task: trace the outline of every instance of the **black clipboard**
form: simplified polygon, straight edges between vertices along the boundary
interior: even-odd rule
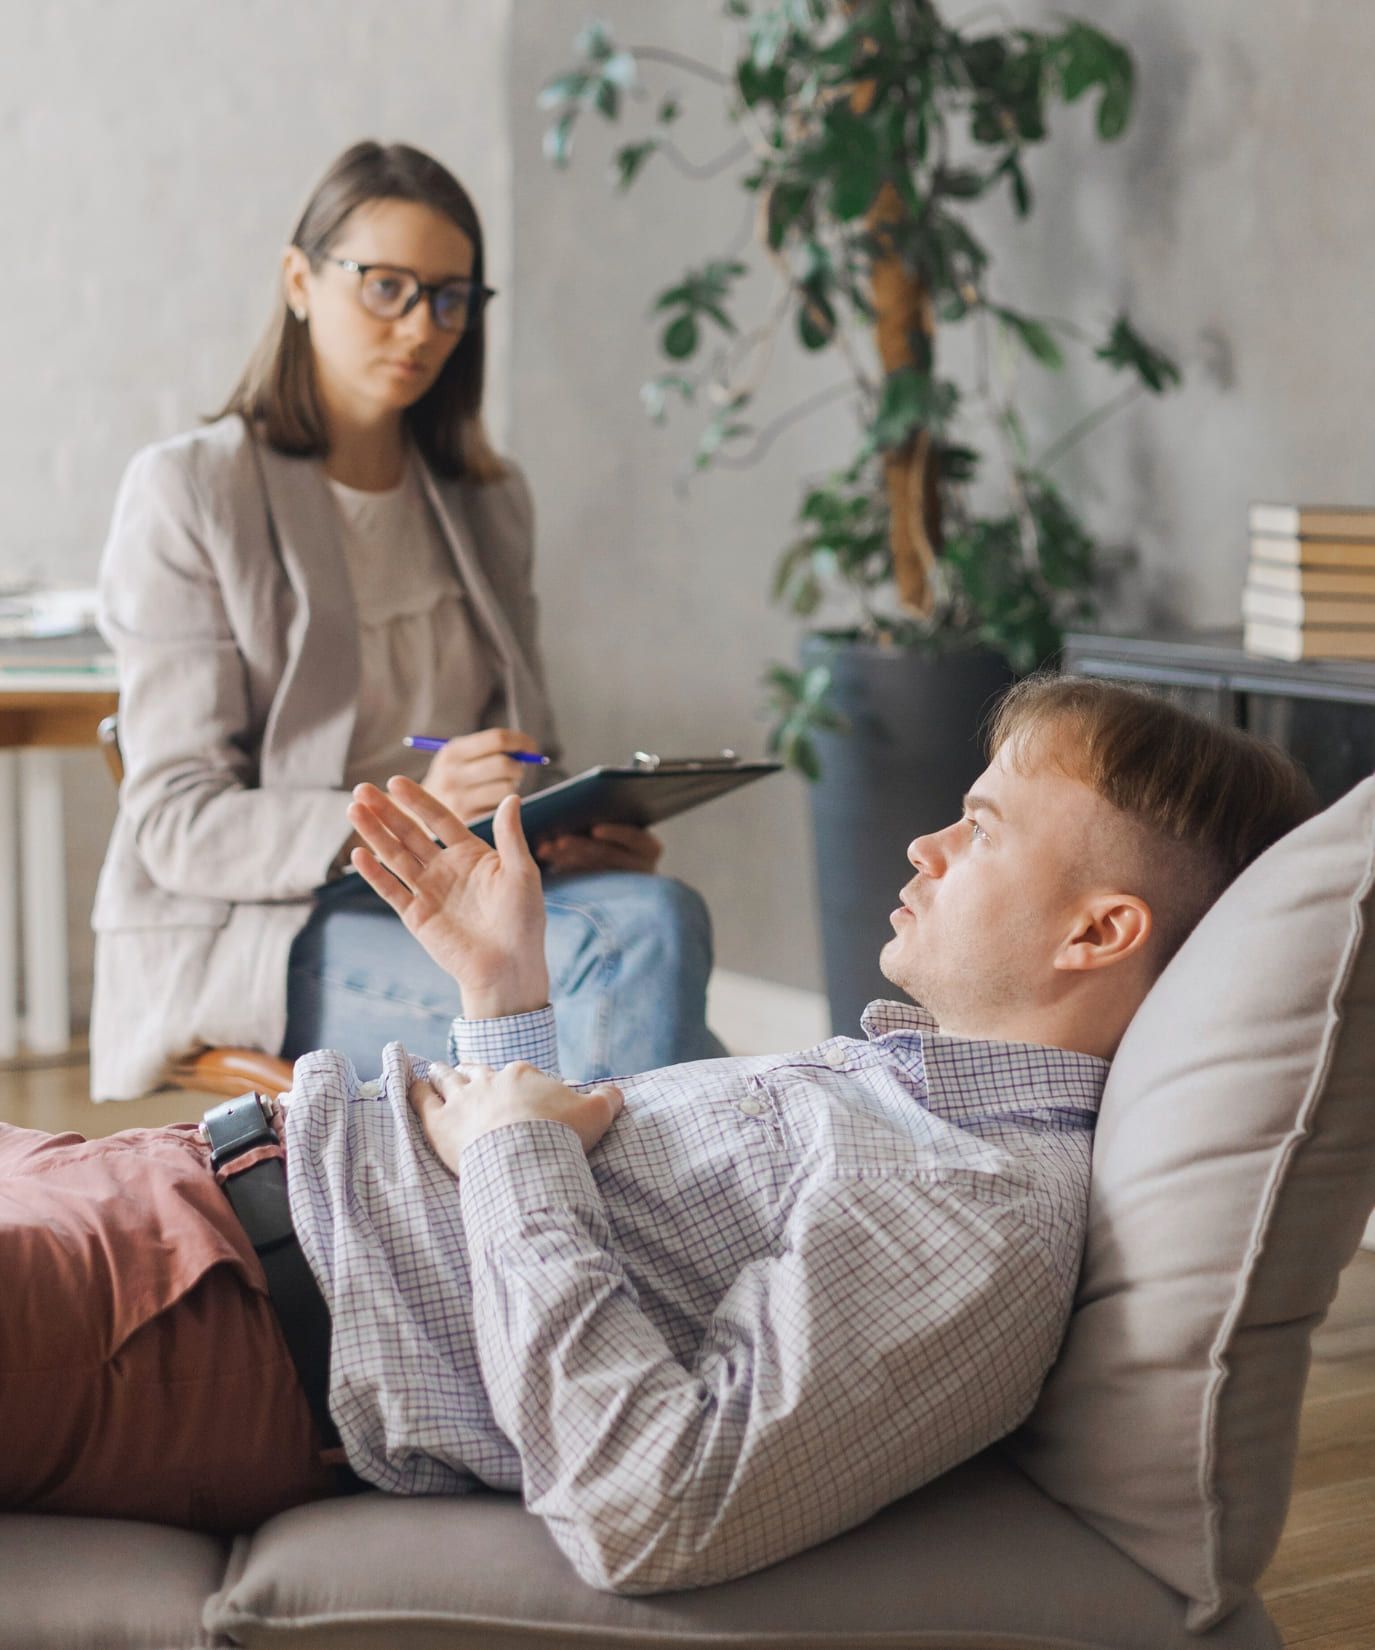
[[[554,835],[583,833],[598,823],[622,823],[646,827],[696,807],[782,768],[780,761],[739,759],[729,752],[713,757],[671,759],[640,752],[626,766],[598,766],[522,798],[521,817],[526,838],[532,843]],[[469,823],[468,830],[490,845],[493,841],[491,813]]]

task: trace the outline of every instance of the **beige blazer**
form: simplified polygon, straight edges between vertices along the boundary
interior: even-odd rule
[[[333,859],[349,835],[342,782],[356,710],[358,683],[357,619],[328,487],[319,461],[281,456],[251,438],[238,416],[141,451],[123,479],[101,568],[101,628],[118,657],[124,783],[93,910],[96,946],[90,1066],[94,1098],[133,1098],[165,1081],[171,1062],[206,1045],[247,1045],[276,1052],[285,1034],[288,953]],[[474,615],[500,664],[500,686],[482,722],[521,727],[552,753],[555,738],[536,641],[536,608],[531,586],[532,508],[525,481],[513,467],[505,480],[485,486],[422,475]]]

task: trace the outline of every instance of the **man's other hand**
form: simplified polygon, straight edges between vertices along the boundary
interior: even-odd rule
[[[525,1062],[515,1062],[496,1072],[482,1065],[465,1065],[456,1069],[440,1063],[431,1064],[429,1079],[412,1082],[408,1096],[434,1152],[455,1175],[465,1147],[485,1134],[509,1124],[544,1119],[564,1124],[574,1130],[585,1152],[589,1152],[607,1132],[623,1107],[621,1089],[609,1083],[581,1093]]]
[[[531,1011],[548,1003],[549,987],[544,951],[545,912],[539,872],[521,830],[518,798],[508,797],[499,807],[493,823],[494,849],[475,837],[451,811],[412,780],[400,776],[388,781],[388,795],[368,783],[356,787],[347,815],[365,846],[353,850],[352,865],[396,912],[426,951],[458,983],[466,1018],[489,1018]]]

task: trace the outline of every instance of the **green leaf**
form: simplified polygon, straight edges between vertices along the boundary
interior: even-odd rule
[[[627,51],[616,51],[602,65],[602,79],[611,82],[622,90],[628,91],[636,86],[638,78],[637,65],[633,54]]]
[[[671,124],[678,119],[681,112],[681,106],[675,97],[669,96],[663,99],[659,106],[656,118],[659,123],[665,125]]]
[[[859,116],[844,102],[829,107],[824,118],[822,138],[810,157],[829,186],[831,211],[842,221],[849,221],[864,214],[872,204],[883,180],[879,124],[876,118]]]
[[[1105,90],[1099,105],[1097,120],[1099,135],[1104,139],[1110,141],[1121,135],[1129,122],[1131,103],[1130,87],[1117,84]]]
[[[1119,315],[1114,323],[1108,341],[1095,351],[1095,356],[1117,369],[1135,372],[1145,386],[1154,393],[1162,393],[1181,382],[1180,371],[1172,359],[1146,342],[1133,328],[1125,315]]]
[[[663,336],[662,347],[672,356],[679,358],[696,348],[698,323],[705,316],[729,334],[736,333],[737,327],[723,306],[732,282],[745,272],[746,266],[737,260],[713,260],[698,270],[690,271],[681,282],[660,294],[653,305],[653,313],[682,308],[687,314],[668,328]],[[687,329],[679,324],[684,317],[692,320],[691,343]],[[679,353],[670,344],[670,339],[685,346]]]
[[[568,164],[571,154],[573,130],[577,116],[570,111],[562,116],[545,131],[543,142],[544,155],[556,166],[564,167]]]
[[[641,402],[648,416],[657,424],[665,423],[667,412],[667,399],[670,392],[677,392],[684,401],[691,402],[696,394],[693,382],[679,374],[663,374],[642,384],[640,391]]]
[[[802,676],[800,697],[803,704],[808,707],[814,707],[822,701],[829,690],[831,679],[831,672],[829,666],[817,665],[809,668]]]
[[[799,277],[803,285],[823,291],[834,283],[834,262],[830,250],[824,243],[812,236],[805,241],[802,250],[802,260]]]
[[[810,288],[800,297],[797,312],[797,327],[799,339],[805,348],[813,351],[826,347],[834,338],[836,327],[836,319],[833,307],[825,296]]]
[[[734,416],[736,411],[746,398],[736,397],[729,406],[713,417],[700,436],[694,456],[694,465],[698,470],[707,468],[720,449],[730,441],[742,438],[753,433],[752,427]]]
[[[1008,177],[1012,193],[1015,209],[1019,217],[1027,217],[1032,206],[1032,194],[1029,183],[1023,170],[1017,152],[1013,151],[1007,155],[999,170]]]
[[[938,435],[952,415],[959,400],[957,388],[949,382],[935,379],[912,368],[903,368],[887,376],[884,382],[878,411],[869,429],[869,439],[875,447],[886,450],[901,447],[917,430],[925,428]]]
[[[576,36],[575,45],[580,54],[598,63],[604,62],[613,55],[614,49],[608,26],[600,20],[591,20]]]
[[[1008,46],[997,36],[988,36],[965,43],[959,50],[960,58],[971,85],[980,88],[989,88],[997,85],[1003,73],[1008,55]]]
[[[761,66],[748,56],[737,64],[736,81],[741,97],[746,107],[752,109],[762,103],[778,105],[786,101],[788,89],[787,72],[785,65],[774,62]]]
[[[954,483],[964,483],[975,479],[980,461],[980,454],[972,448],[955,444],[941,445],[937,450],[937,461],[941,479]]]
[[[765,71],[771,68],[785,43],[789,32],[786,18],[779,11],[771,9],[760,13],[751,13],[748,34],[750,45],[749,59],[756,70]]]
[[[1028,503],[1036,529],[1038,558],[1042,575],[1053,590],[1079,594],[1092,586],[1095,574],[1095,544],[1061,494],[1044,476],[1029,478],[1027,490]]]
[[[1059,73],[1061,93],[1066,102],[1073,102],[1093,87],[1101,88],[1101,97],[1097,114],[1097,128],[1101,137],[1110,140],[1120,135],[1129,121],[1133,89],[1134,67],[1130,53],[1121,44],[1085,23],[1073,22],[1065,30],[1058,40]]]
[[[786,600],[787,593],[806,565],[810,556],[810,547],[806,539],[795,542],[780,555],[776,563],[771,583],[771,596],[776,601]]]
[[[983,174],[971,168],[940,168],[934,175],[931,193],[958,199],[976,199],[984,193],[989,181]]]
[[[633,182],[647,159],[660,146],[656,139],[648,139],[640,142],[626,145],[616,151],[613,161],[613,168],[619,189],[627,189]]]
[[[767,667],[763,679],[764,684],[771,690],[770,694],[771,702],[791,706],[800,695],[800,674],[787,666],[775,663]]]
[[[1060,370],[1064,364],[1064,356],[1048,327],[1042,322],[1000,306],[990,306],[998,317],[1019,339],[1023,345],[1033,357],[1052,370]]]
[[[546,109],[580,101],[586,89],[591,83],[591,77],[577,71],[563,74],[548,82],[540,91],[537,98],[538,106]]]
[[[813,742],[803,733],[794,731],[787,743],[785,750],[789,765],[798,771],[811,782],[818,782],[821,776],[821,764]]]
[[[1059,39],[1060,75],[1061,92],[1066,102],[1072,102],[1095,85],[1106,87],[1115,84],[1124,84],[1130,89],[1133,72],[1132,58],[1125,47],[1102,32],[1083,22],[1070,22]]]
[[[620,92],[616,84],[610,80],[604,78],[597,81],[594,96],[594,104],[598,111],[608,119],[613,120],[617,118],[619,112]]]
[[[772,250],[778,250],[783,244],[789,232],[807,212],[812,200],[811,185],[783,182],[775,185],[769,193],[767,208],[767,241]]]
[[[848,722],[827,703],[831,685],[831,671],[825,666],[812,667],[804,674],[775,663],[767,668],[762,679],[768,705],[777,719],[766,740],[770,754],[780,755],[787,764],[814,780],[819,777],[821,768],[813,737],[815,731],[842,732],[848,728]]]
[[[819,579],[809,571],[793,585],[788,605],[795,616],[808,619],[814,614],[821,603],[823,592]]]
[[[698,322],[693,314],[686,313],[679,316],[666,327],[661,338],[661,350],[672,359],[685,359],[695,352],[699,339]]]

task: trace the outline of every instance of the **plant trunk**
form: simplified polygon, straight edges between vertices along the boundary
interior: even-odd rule
[[[890,547],[899,598],[908,609],[921,616],[929,615],[934,601],[934,565],[940,542],[938,468],[929,432],[922,429],[883,458],[890,513]],[[933,361],[934,311],[928,290],[895,249],[875,255],[871,273],[878,353],[885,376],[908,366],[929,373]],[[866,217],[869,231],[881,245],[893,246],[893,232],[907,212],[894,185],[884,183]],[[852,107],[863,114],[874,97],[874,82],[857,84],[851,96]]]

